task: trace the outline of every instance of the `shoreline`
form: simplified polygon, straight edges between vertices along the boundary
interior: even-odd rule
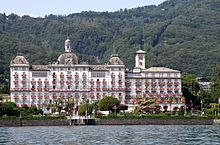
[[[168,119],[148,118],[130,119],[122,118],[124,119],[119,118],[121,119],[115,118],[117,119],[96,119],[78,120],[82,122],[79,123],[78,121],[78,123],[71,121],[71,125],[73,126],[78,125],[90,125],[88,126],[97,125],[220,125],[220,119],[171,119],[173,118]],[[0,120],[0,127],[17,127],[36,126],[70,126],[70,120],[65,119],[49,120],[23,120],[18,119],[14,120]]]

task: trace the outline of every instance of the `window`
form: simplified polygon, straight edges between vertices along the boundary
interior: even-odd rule
[[[155,73],[151,73],[151,76],[154,77],[155,77]]]
[[[91,75],[91,77],[104,78],[105,77],[105,73],[103,72],[92,72]]]
[[[174,73],[174,77],[178,77],[177,73]]]
[[[47,77],[47,72],[43,71],[33,71],[32,73],[32,77]]]
[[[143,56],[140,56],[139,59],[142,60],[143,60]]]

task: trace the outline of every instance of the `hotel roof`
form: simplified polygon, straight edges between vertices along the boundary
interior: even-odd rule
[[[145,72],[169,72],[178,73],[181,71],[177,70],[176,70],[164,67],[152,67],[142,70]]]

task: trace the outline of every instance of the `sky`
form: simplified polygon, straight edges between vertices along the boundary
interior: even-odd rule
[[[98,12],[106,11],[113,12],[111,11],[116,11],[120,9],[128,8],[134,8],[140,6],[150,5],[154,4],[157,5],[161,3],[166,0],[0,0],[0,13],[6,13],[7,15],[13,13],[17,14],[21,16],[24,15],[28,15],[36,17],[40,16],[42,17],[46,15],[52,14],[59,15],[67,15],[73,13],[78,13],[82,11],[100,11]]]

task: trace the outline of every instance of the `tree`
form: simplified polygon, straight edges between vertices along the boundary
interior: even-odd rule
[[[111,96],[108,96],[104,97],[100,100],[99,105],[100,110],[103,111],[114,111],[113,107],[116,106],[118,109],[119,105],[119,100],[118,99]]]
[[[84,103],[79,105],[78,114],[81,116],[91,115],[92,113],[92,109],[93,111],[92,107],[93,106],[88,103]]]
[[[220,66],[217,66],[213,69],[212,74],[212,82],[213,82],[211,86],[211,90],[210,92],[211,98],[211,102],[216,103],[217,103],[218,99],[219,97],[220,99]]]
[[[13,102],[5,102],[2,104],[2,108],[1,111],[2,109],[1,113],[2,115],[13,116],[18,116],[19,114],[19,113],[16,108],[17,108],[15,103]]]
[[[199,94],[200,88],[198,82],[196,80],[195,76],[189,73],[183,73],[182,76],[183,77],[182,80],[182,87],[183,95],[185,98],[187,104],[191,104],[191,102],[192,102],[194,106],[200,104],[200,98],[198,96],[198,92]]]

